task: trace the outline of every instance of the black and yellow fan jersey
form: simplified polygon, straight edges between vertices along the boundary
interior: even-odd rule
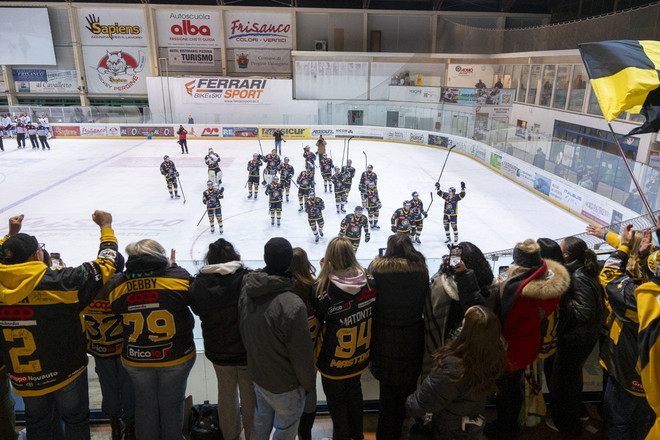
[[[111,309],[110,305],[109,294],[121,280],[121,274],[116,274],[106,283],[99,289],[93,301],[84,309],[82,314],[85,322],[85,331],[87,342],[87,352],[97,357],[109,357],[120,356],[123,342],[123,331],[121,317],[114,314]]]

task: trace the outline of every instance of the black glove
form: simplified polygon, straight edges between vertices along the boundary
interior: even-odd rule
[[[461,188],[462,189],[464,190],[465,188],[465,182],[462,181],[460,182]]]
[[[341,238],[345,236],[340,232],[338,235],[339,238]]]
[[[221,187],[219,191],[221,195],[222,194],[223,194],[225,189],[223,188],[225,187]]]
[[[370,240],[370,235],[371,234],[367,233],[365,235],[365,242],[369,242]]]
[[[394,233],[398,232],[397,231],[395,226],[391,226],[391,231]]]
[[[176,176],[178,177],[179,176],[179,172],[176,172]]]
[[[436,190],[440,190],[440,186],[439,182],[436,182],[435,185]]]
[[[426,211],[422,211],[423,217],[426,218],[427,218],[428,215]]]

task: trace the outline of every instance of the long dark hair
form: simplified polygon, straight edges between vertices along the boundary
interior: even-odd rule
[[[600,273],[596,254],[588,248],[586,242],[579,238],[570,236],[564,239],[562,249],[565,262],[570,263],[576,260],[580,261],[584,264],[584,268],[587,274],[593,277],[597,276]]]
[[[460,333],[446,345],[438,349],[433,356],[435,367],[442,367],[448,357],[455,357],[459,359],[459,377],[453,382],[465,381],[467,385],[466,395],[478,397],[486,395],[496,389],[495,380],[504,372],[506,364],[506,350],[502,336],[502,330],[500,321],[494,313],[485,307],[481,306],[473,306],[466,311]]]
[[[410,235],[402,233],[397,233],[389,237],[387,241],[387,247],[384,258],[401,258],[417,264],[425,265],[425,256],[414,248]]]
[[[311,307],[311,301],[312,287],[315,281],[316,270],[311,264],[305,251],[299,247],[295,247],[293,250],[293,255],[289,270],[292,274],[293,292],[301,298],[309,311]]]
[[[547,259],[563,264],[564,260],[562,250],[559,244],[555,240],[548,238],[539,238],[537,241],[541,249],[540,252],[542,258]]]
[[[232,261],[239,261],[240,257],[231,243],[222,238],[221,238],[209,244],[209,248],[205,258],[207,264],[215,264],[226,263]]]
[[[462,252],[461,259],[467,268],[473,270],[477,278],[478,285],[483,292],[492,284],[494,277],[490,265],[481,250],[477,246],[470,242],[461,242]]]

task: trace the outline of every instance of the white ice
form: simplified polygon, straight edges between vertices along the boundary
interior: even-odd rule
[[[90,216],[96,208],[112,212],[114,228],[122,250],[128,243],[151,237],[168,249],[175,249],[178,261],[191,268],[190,260],[203,260],[208,244],[221,236],[235,244],[244,260],[256,260],[250,267],[259,267],[265,242],[272,237],[281,236],[306,250],[311,260],[323,258],[326,243],[337,234],[342,215],[336,213],[333,193],[324,193],[320,172],[316,173],[316,194],[326,203],[324,237],[316,244],[305,214],[298,211],[297,189],[292,185],[290,203],[283,202],[282,227],[271,227],[267,199],[262,185],[258,200],[248,199],[246,164],[259,149],[258,140],[188,140],[190,154],[182,155],[175,140],[118,140],[86,138],[50,140],[52,151],[17,149],[13,140],[5,139],[5,152],[0,153],[0,234],[4,235],[10,216],[24,213],[23,232],[35,235],[52,252],[59,252],[68,266],[95,258],[99,233]],[[585,222],[468,157],[452,152],[441,180],[442,189],[453,186],[460,190],[460,181],[467,183],[466,198],[459,203],[458,225],[460,241],[472,241],[485,252],[506,249],[527,238],[557,238],[584,232]],[[382,204],[378,231],[371,231],[371,241],[365,244],[363,236],[357,256],[366,265],[383,248],[390,233],[390,216],[417,190],[427,209],[434,192],[434,202],[425,221],[419,249],[427,258],[436,259],[447,253],[442,219],[443,201],[435,194],[434,185],[447,154],[447,150],[397,143],[351,140],[350,156],[357,171],[346,208],[349,214],[360,201],[357,185],[360,173],[365,169],[365,152],[378,177],[378,188]],[[225,199],[221,200],[225,234],[211,233],[207,216],[196,226],[205,211],[201,196],[208,178],[204,157],[210,146],[220,155]],[[164,154],[169,155],[177,166],[186,199],[171,200],[159,168]],[[289,156],[297,177],[303,166],[303,144],[309,144],[315,152],[314,141],[289,141],[282,144],[283,156]],[[341,161],[344,140],[328,140],[328,152],[337,164]],[[262,140],[265,155],[273,148],[273,140]]]

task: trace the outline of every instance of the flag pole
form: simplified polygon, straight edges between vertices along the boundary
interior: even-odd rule
[[[647,210],[652,220],[652,224],[656,223],[653,212],[644,194],[631,169],[627,159],[612,127],[610,122],[608,122],[608,126],[612,134],[618,149],[620,155],[623,160],[635,186],[641,198],[643,203]]]

